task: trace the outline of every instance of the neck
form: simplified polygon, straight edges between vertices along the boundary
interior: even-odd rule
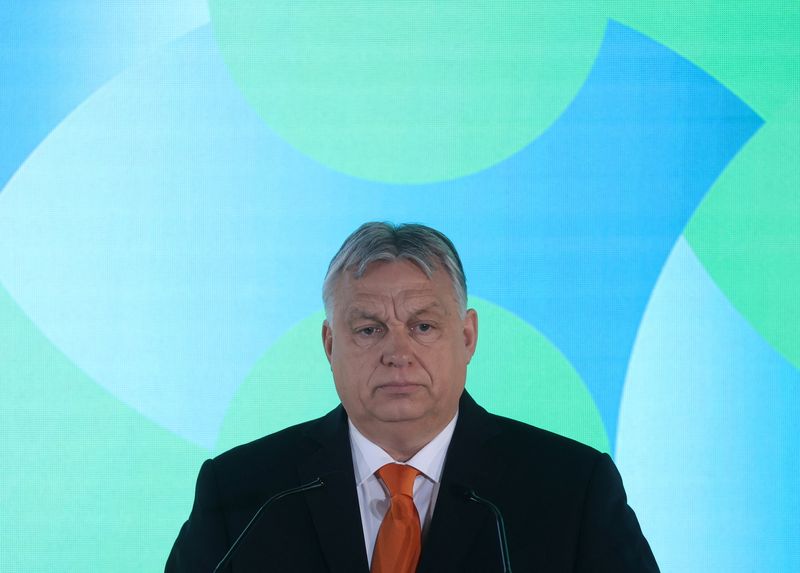
[[[365,425],[352,420],[353,423],[362,435],[385,451],[397,462],[406,462],[410,459],[435,438],[447,425],[453,419],[454,413],[445,423],[420,428],[418,421],[410,422],[382,422],[375,425]]]
[[[432,440],[433,436],[429,439],[425,439],[417,443],[409,443],[396,441],[382,440],[376,440],[368,438],[378,445],[392,457],[396,462],[406,462],[413,457]]]

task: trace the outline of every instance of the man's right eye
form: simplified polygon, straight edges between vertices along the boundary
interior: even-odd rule
[[[369,337],[373,336],[378,333],[378,328],[373,326],[367,326],[369,327],[364,327],[357,330],[357,333],[362,336]]]

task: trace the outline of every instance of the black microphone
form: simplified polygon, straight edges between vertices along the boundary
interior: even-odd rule
[[[289,496],[299,493],[322,487],[326,484],[318,477],[310,482],[276,493],[264,502],[259,508],[223,557],[214,569],[212,573],[221,573],[230,561],[238,548],[252,529],[267,507],[274,502]]]
[[[478,495],[472,488],[457,485],[452,487],[460,496],[467,500],[475,502],[490,509],[495,516],[502,563],[504,573],[511,573],[510,557],[508,548],[504,522],[502,515],[498,507],[490,501]]]

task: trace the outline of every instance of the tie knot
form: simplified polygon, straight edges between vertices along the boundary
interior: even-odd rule
[[[376,472],[381,479],[386,485],[389,490],[391,498],[397,495],[405,495],[413,498],[413,488],[415,479],[420,473],[417,469],[409,465],[394,463],[390,463],[383,466]]]

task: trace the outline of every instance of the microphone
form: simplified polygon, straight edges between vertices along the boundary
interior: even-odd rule
[[[214,569],[212,573],[221,573],[230,561],[241,544],[253,528],[264,512],[266,508],[274,502],[289,496],[322,487],[326,484],[318,477],[310,482],[276,493],[266,500],[259,508],[237,538],[223,557]]]
[[[498,507],[490,501],[480,496],[472,489],[464,486],[457,485],[452,487],[460,496],[469,501],[475,502],[491,510],[495,517],[496,521],[499,545],[503,569],[503,573],[511,573],[510,559],[504,522],[502,515]]]

